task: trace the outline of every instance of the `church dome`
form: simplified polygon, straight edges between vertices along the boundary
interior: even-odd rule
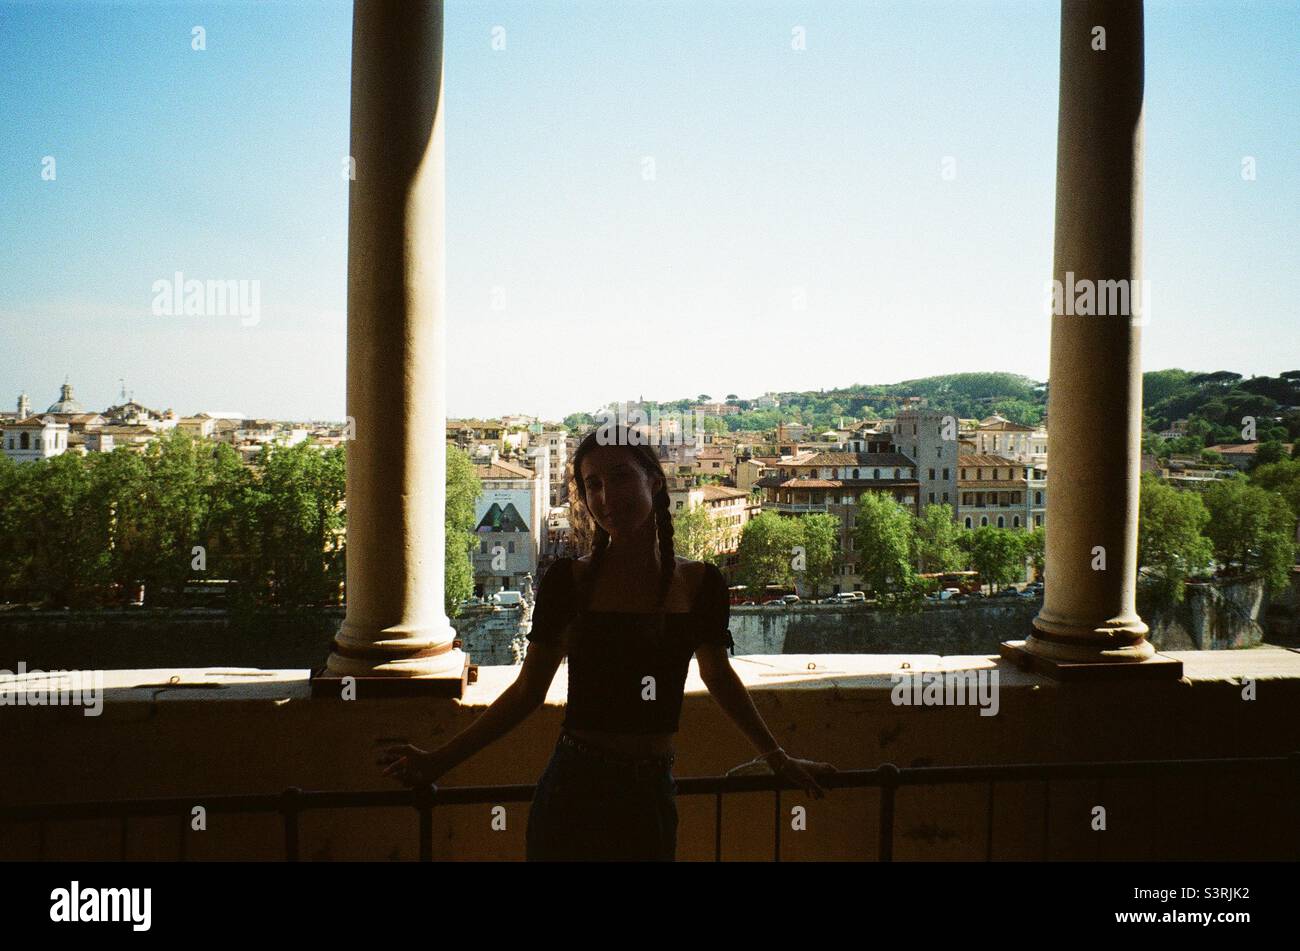
[[[84,412],[83,406],[73,396],[73,389],[70,384],[64,383],[61,388],[60,399],[46,410],[47,413],[64,414],[79,414]]]

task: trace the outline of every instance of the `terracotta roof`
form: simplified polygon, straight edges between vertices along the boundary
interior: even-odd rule
[[[535,478],[536,472],[503,459],[498,459],[495,463],[475,465],[475,469],[480,478]]]
[[[996,422],[979,425],[979,431],[986,432],[998,432],[1002,431],[1023,432],[1033,433],[1033,427],[1025,426],[1004,420]]]
[[[1254,454],[1260,444],[1259,442],[1252,442],[1243,444],[1222,444],[1206,447],[1205,451],[1210,451],[1218,453],[1222,455],[1235,454]],[[1291,444],[1283,444],[1283,449],[1289,453],[1292,447]]]
[[[749,493],[747,491],[728,486],[708,485],[696,487],[702,491],[706,500],[717,500],[748,497]]]
[[[831,467],[913,467],[917,464],[904,454],[894,452],[880,453],[865,453],[824,451],[794,460],[784,460],[772,463],[773,467],[803,467],[808,466]]]
[[[67,425],[54,418],[56,414],[40,414],[28,418],[19,422],[6,423],[4,428],[9,429],[42,429],[46,426],[45,418],[50,416],[50,425]]]
[[[959,455],[958,465],[969,467],[1018,467],[1023,469],[1027,465],[999,455],[983,454],[973,454],[971,455]]]
[[[778,476],[759,480],[755,484],[764,488],[839,488],[862,489],[902,487],[919,487],[919,481],[914,479],[886,479],[832,480],[805,478],[795,478],[785,479]]]

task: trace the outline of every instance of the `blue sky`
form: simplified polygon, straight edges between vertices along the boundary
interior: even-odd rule
[[[825,388],[971,370],[1006,370],[1046,378],[1049,328],[1041,304],[1051,265],[1059,11],[1056,2],[475,2],[449,0],[446,25],[449,414],[537,413],[552,419],[613,400]],[[41,409],[67,376],[93,407],[116,401],[121,379],[141,402],[190,414],[212,408],[287,418],[343,416],[346,250],[350,3],[0,4],[0,180],[0,401],[9,406],[24,388]],[[1144,366],[1271,373],[1300,367],[1294,295],[1300,198],[1300,2],[1153,2],[1148,2],[1144,249],[1153,310],[1144,340]],[[260,281],[260,318],[154,315],[152,284],[179,271],[188,278]],[[1255,157],[1258,179],[1242,181],[1242,156]],[[193,26],[206,30],[206,50],[190,49]],[[806,49],[791,49],[793,28],[804,27]],[[44,156],[54,156],[55,179],[42,179]],[[956,161],[952,181],[939,174],[944,156]],[[505,49],[492,49],[496,26],[505,28]]]

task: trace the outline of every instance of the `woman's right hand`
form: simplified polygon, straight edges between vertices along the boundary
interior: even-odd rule
[[[383,775],[391,776],[408,787],[432,784],[450,767],[439,755],[439,751],[424,751],[410,744],[386,747],[382,752],[377,764],[384,765]]]

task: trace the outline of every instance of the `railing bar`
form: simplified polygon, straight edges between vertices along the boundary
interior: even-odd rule
[[[992,862],[994,822],[995,781],[989,780],[988,786],[986,811],[987,815],[986,826],[986,862]]]
[[[1051,804],[1050,793],[1050,778],[1044,778],[1043,783],[1043,861],[1050,861],[1050,808]]]
[[[881,793],[879,824],[879,861],[892,863],[895,814],[895,797],[897,780],[900,770],[893,764],[885,764],[880,767]]]
[[[1091,777],[1098,782],[1099,800],[1104,793],[1104,779],[1118,777],[1158,779],[1170,774],[1192,772],[1214,775],[1236,767],[1268,768],[1281,765],[1289,768],[1282,778],[1283,789],[1294,789],[1300,799],[1300,750],[1286,755],[1190,760],[1132,761],[1088,763],[1012,764],[981,767],[910,767],[902,770],[889,763],[875,769],[841,771],[835,778],[833,788],[881,788],[880,858],[892,862],[897,788],[902,785],[926,786],[987,780],[990,806],[995,802],[995,785],[1000,782],[1014,781],[1030,771],[1043,781],[1043,860],[1050,860],[1051,783],[1054,779]],[[89,801],[0,807],[0,821],[36,821],[38,832],[38,856],[42,861],[48,853],[48,826],[51,821],[118,817],[124,821],[120,846],[124,857],[129,849],[129,817],[163,815],[192,805],[192,799]],[[681,794],[715,794],[715,861],[721,861],[721,820],[724,795],[770,788],[774,791],[774,860],[780,861],[781,778],[752,777],[704,777],[680,780]],[[412,804],[411,791],[294,791],[292,833],[286,825],[286,837],[297,847],[299,815],[308,808],[386,808]],[[487,795],[512,801],[530,800],[535,786],[522,784],[491,787],[462,787],[442,793],[430,786],[422,805],[416,796],[421,825],[421,860],[432,861],[432,808],[436,800],[465,804],[487,801]],[[218,796],[207,800],[207,811],[224,813],[277,811],[285,806],[283,794]],[[179,861],[186,861],[188,814],[179,814]],[[990,807],[986,831],[986,860],[991,860],[994,816]],[[1300,858],[1300,813],[1296,813],[1295,851]],[[1098,858],[1106,851],[1097,843]]]
[[[434,786],[420,786],[415,793],[416,806],[419,816],[419,862],[432,862],[432,806],[434,794]]]
[[[780,862],[781,822],[781,791],[778,787],[774,792],[774,862]]]
[[[1213,773],[1237,767],[1289,766],[1290,756],[1272,757],[1050,764],[1013,764],[990,767],[916,767],[898,771],[894,784],[919,786],[994,781],[1002,783],[1024,779],[1048,779],[1148,777],[1188,771]],[[169,815],[192,804],[190,799],[102,800],[67,803],[32,803],[14,806],[0,806],[0,818],[14,820],[101,818],[126,814],[134,816]],[[368,807],[379,808],[410,806],[409,791],[303,791],[299,809]],[[775,788],[775,776],[751,776],[747,777],[705,777],[679,780],[682,795],[746,792]],[[448,804],[474,804],[490,800],[527,801],[532,797],[532,785],[462,787],[439,791],[439,801]],[[273,812],[279,809],[279,795],[216,796],[208,799],[208,812]],[[859,788],[881,786],[879,770],[843,770],[834,785],[838,788]]]
[[[1289,757],[1290,768],[1288,776],[1284,778],[1284,790],[1289,783],[1291,790],[1290,803],[1300,802],[1300,752],[1293,752]],[[1300,861],[1300,809],[1292,809],[1294,825],[1295,843],[1295,853],[1297,861]]]
[[[1153,818],[1151,822],[1147,824],[1147,832],[1145,839],[1147,846],[1147,861],[1155,850],[1154,835],[1154,828],[1156,824],[1160,824],[1160,833],[1163,838],[1167,828],[1167,824]],[[1155,798],[1154,788],[1158,780],[1154,776],[1147,780],[1145,802],[1150,803],[1160,801]],[[1155,813],[1160,810],[1151,810]]]
[[[723,793],[720,791],[716,793],[715,822],[715,862],[721,862],[722,842]]]
[[[281,811],[283,819],[286,856],[286,861],[293,862],[298,862],[300,858],[300,835],[299,818],[300,812],[299,803],[302,790],[292,786],[283,793]]]
[[[1104,777],[1098,777],[1096,785],[1096,805],[1101,807],[1107,824],[1103,830],[1108,827],[1110,817],[1106,806],[1104,802],[1104,785],[1105,781]],[[1102,845],[1103,835],[1096,835],[1095,861],[1102,861]]]

